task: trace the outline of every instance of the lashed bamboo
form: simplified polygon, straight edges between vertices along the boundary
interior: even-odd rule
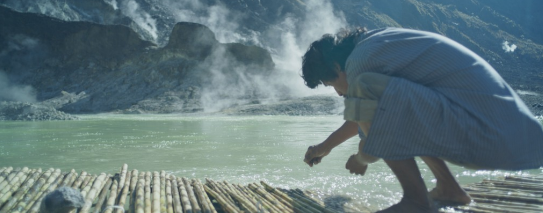
[[[130,183],[131,183],[130,186],[130,190],[128,191],[132,192],[134,191],[136,186],[138,182],[138,179],[139,171],[135,169],[131,171],[131,178],[132,176]]]
[[[166,196],[167,211],[168,213],[172,213],[174,212],[173,203],[172,189],[172,185],[171,180],[169,174],[165,181],[166,188],[165,186]]]
[[[249,212],[253,212],[258,211],[258,208],[253,204],[246,198],[243,196],[231,185],[227,182],[225,181],[223,182],[216,182],[216,184],[226,192],[231,197],[238,203],[242,210],[248,211]]]
[[[208,183],[210,187],[217,192],[225,196],[222,197],[231,203],[235,203],[234,201],[223,188],[218,185],[218,183],[212,180],[206,179],[207,185]]]
[[[85,198],[85,203],[84,205],[79,212],[81,213],[85,213],[89,212],[92,206],[93,202],[96,197],[98,192],[101,191],[102,187],[103,187],[103,183],[106,178],[107,177],[105,173],[101,173],[94,181],[91,188],[88,192]]]
[[[102,189],[98,197],[97,202],[94,208],[94,213],[99,213],[101,212],[106,201],[107,195],[113,183],[113,178],[112,178],[109,176],[106,177],[107,181],[102,188]]]
[[[121,191],[125,184],[126,175],[127,177],[128,166],[127,164],[123,164],[122,168],[121,169],[118,190],[118,192],[116,193],[120,194],[120,189]]]
[[[271,210],[269,211],[278,212],[295,212],[290,208],[284,209],[287,207],[282,204],[282,203],[279,205],[275,205],[271,202],[268,200],[264,198],[254,191],[247,186],[248,187],[243,187],[244,191],[246,191],[246,193],[252,194],[252,196],[256,197],[258,203],[259,202],[264,208],[268,208]]]
[[[283,192],[266,184],[265,182],[261,181],[261,183],[266,189],[267,190],[271,192],[272,191],[281,196],[282,197],[288,197],[292,198],[295,202],[299,202],[303,205],[306,206],[306,205],[319,212],[326,212],[330,213],[334,212],[330,210],[325,208],[324,205],[319,204],[319,202],[316,202],[303,192],[304,191],[298,190],[289,190],[286,195],[284,192]]]
[[[241,211],[238,209],[228,201],[225,200],[223,196],[222,196],[217,192],[210,188],[209,186],[205,185],[204,186],[204,190],[209,194],[214,197],[221,206],[225,212],[230,213],[236,213]]]
[[[32,196],[28,197],[23,208],[16,208],[16,211],[26,212],[30,210],[36,201],[40,199],[40,198],[47,189],[49,186],[52,178],[54,178],[55,172],[56,170],[52,169],[54,168],[49,168],[46,172],[45,171],[39,179],[38,179],[40,187],[35,190],[35,193],[32,194]],[[42,179],[44,180],[39,181]]]
[[[4,184],[3,183],[6,179],[9,174],[10,174],[13,169],[13,167],[5,167],[3,171],[1,172],[0,173],[0,186]]]
[[[488,183],[492,184],[496,186],[501,186],[515,188],[521,189],[538,190],[543,190],[543,188],[542,184],[532,183],[521,182],[515,181],[516,182],[511,181],[507,181],[491,180],[484,180],[483,183]]]
[[[254,191],[262,197],[267,200],[274,205],[278,207],[281,211],[288,212],[299,210],[299,212],[307,212],[302,209],[298,208],[291,203],[287,202],[283,202],[278,199],[266,191],[255,184],[249,184],[248,187],[252,190]]]
[[[198,202],[194,193],[193,188],[190,183],[188,179],[184,178],[182,178],[182,180],[185,186],[189,200],[191,204],[193,212],[196,213],[201,213],[201,207]]]
[[[119,191],[121,192],[118,196],[117,206],[122,207],[124,207],[123,208],[117,208],[115,212],[118,213],[122,213],[124,212],[124,208],[125,205],[129,189],[130,189],[131,173],[127,173],[125,181],[125,184],[122,190]]]
[[[112,213],[113,209],[114,209],[113,206],[115,206],[116,198],[117,198],[117,194],[119,183],[119,182],[115,177],[113,180],[113,183],[111,187],[109,197],[107,200],[106,205],[103,210],[103,213]]]
[[[129,190],[130,195],[129,200],[129,207],[130,213],[135,213],[135,209],[137,193],[137,188],[136,188],[140,178],[140,172],[139,174],[138,170],[132,170],[131,182]],[[144,178],[144,175],[142,175],[141,178]]]
[[[77,173],[73,168],[66,176],[62,182],[61,182],[59,186],[71,186],[73,184],[77,177]]]
[[[502,194],[484,193],[471,192],[470,195],[470,196],[474,197],[489,198],[501,199],[505,199],[513,201],[525,202],[530,203],[534,203],[543,204],[543,198],[532,197],[522,196],[518,196]]]
[[[475,185],[463,187],[467,192],[472,191],[486,193],[501,193],[509,195],[517,195],[534,196],[538,197],[542,195],[543,195],[542,191],[535,190],[521,189],[516,189],[504,187],[486,185],[482,185],[474,184]]]
[[[160,213],[160,206],[161,208],[160,201],[160,177],[159,173],[155,171],[153,173],[152,196],[152,213]]]
[[[22,197],[26,194],[34,183],[39,177],[41,174],[41,169],[36,170],[38,171],[34,171],[24,183],[21,187],[19,187],[13,196],[4,205],[0,205],[0,212],[9,212],[10,209],[17,204]]]
[[[173,196],[173,200],[174,212],[177,213],[182,213],[183,211],[183,210],[181,202],[181,198],[179,192],[177,181],[177,179],[175,176],[171,176],[172,192]]]
[[[151,181],[151,174],[148,170],[145,174],[145,180],[144,199],[145,207],[144,209],[145,213],[150,213],[152,212],[151,193],[151,187],[150,189]]]
[[[37,199],[32,204],[31,208],[26,212],[31,213],[38,213],[41,204],[41,200],[49,193],[55,190],[60,182],[61,180],[61,173],[60,169],[56,169],[51,175],[48,179],[44,186],[47,186],[46,189],[41,192],[41,195],[39,192]]]
[[[304,196],[306,195],[301,195],[295,192],[291,192],[287,194],[294,199],[293,200],[298,203],[305,208],[306,208],[312,211],[313,212],[321,212],[332,213],[334,212],[321,206],[309,199]]]
[[[196,197],[201,207],[201,211],[204,213],[210,213],[212,212],[212,208],[207,201],[207,196],[201,186],[202,185],[199,180],[195,179],[193,179],[191,184]]]
[[[518,210],[522,210],[526,212],[539,212],[543,211],[543,207],[542,207],[538,205],[529,204],[514,202],[503,201],[499,200],[481,199],[474,199],[475,202],[479,204],[486,204],[502,208],[503,210],[512,209]]]
[[[0,188],[0,205],[2,205],[11,197],[13,192],[19,187],[26,178],[28,174],[29,170],[27,167],[24,167],[15,175],[11,178],[10,178],[8,183],[4,188]]]
[[[10,210],[18,212],[16,211],[20,212],[24,210],[39,192],[42,188],[53,171],[51,168],[40,175],[38,179],[34,184],[28,191],[21,200],[17,203],[16,207],[15,207]]]
[[[263,208],[271,212],[281,212],[281,210],[280,209],[276,207],[267,200],[265,199],[261,199],[259,195],[258,195],[254,192],[246,187],[240,186],[242,185],[237,185],[237,188],[244,193],[249,197],[252,198],[253,202],[257,207],[258,208]]]
[[[143,171],[139,176],[137,184],[135,188],[135,193],[134,212],[137,213],[145,213],[145,209],[144,211],[145,205],[144,197],[145,179]]]
[[[81,186],[81,190],[80,191],[83,198],[85,198],[88,192],[91,190],[92,184],[96,179],[98,177],[95,175],[89,175],[82,184]]]
[[[192,205],[191,205],[186,188],[181,178],[178,177],[177,180],[178,187],[180,195],[181,201],[181,202],[183,206],[184,213],[192,213],[193,211]]]
[[[164,170],[163,169],[160,173],[160,206],[161,212],[167,212],[166,199],[166,191],[165,176],[166,174]]]
[[[203,186],[204,184],[201,183],[200,180],[196,179],[197,183],[198,182],[197,186],[201,189],[200,190],[204,195],[204,201],[206,202],[210,209],[211,213],[217,213],[217,210],[215,209],[213,204],[211,200],[207,194],[206,195],[205,190]]]
[[[248,212],[259,212],[257,207],[253,205],[250,201],[243,197],[238,193],[228,188],[225,188],[225,189],[229,195],[239,203],[240,203],[240,206]]]
[[[532,177],[521,177],[511,176],[507,176],[506,175],[505,180],[512,180],[525,182],[529,182],[542,184],[543,183],[543,179]]]
[[[79,188],[87,176],[87,172],[86,171],[82,171],[78,177],[76,179],[71,186],[71,187],[75,189],[79,189]]]
[[[206,179],[206,186],[207,186],[214,191],[217,196],[220,196],[220,199],[224,201],[224,203],[220,203],[223,207],[224,209],[224,205],[227,205],[233,207],[237,211],[241,211],[241,209],[239,209],[237,205],[230,195],[229,196],[225,190],[216,182],[212,180],[208,179]],[[216,198],[217,202],[219,199],[217,198]],[[205,186],[204,189],[205,191]]]
[[[21,172],[22,168],[17,168],[7,175],[4,182],[0,183],[0,196],[1,198],[4,194],[4,190],[10,183],[15,177],[16,176]]]

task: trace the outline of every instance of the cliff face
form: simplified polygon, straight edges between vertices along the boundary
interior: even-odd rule
[[[69,112],[105,112],[121,109],[135,111],[160,112],[191,112],[203,110],[199,99],[199,91],[208,80],[206,79],[210,74],[209,63],[218,57],[229,63],[219,69],[214,70],[234,80],[239,77],[228,70],[234,67],[244,67],[254,73],[264,75],[269,70],[273,69],[274,64],[269,53],[262,48],[240,44],[222,44],[217,41],[213,33],[205,26],[193,23],[179,23],[174,26],[169,44],[161,48],[151,42],[143,40],[128,27],[116,25],[102,25],[86,22],[66,22],[41,15],[16,12],[6,8],[0,7],[0,66],[4,73],[12,80],[20,84],[31,85],[37,90],[38,100],[45,100],[59,96],[62,91],[80,94],[80,99],[64,105],[61,110]]]

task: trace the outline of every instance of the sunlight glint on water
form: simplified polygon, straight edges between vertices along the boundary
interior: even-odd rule
[[[5,166],[39,168],[59,168],[66,172],[73,168],[79,172],[83,170],[93,174],[118,172],[123,163],[127,163],[130,169],[137,169],[141,171],[157,171],[164,170],[177,176],[204,179],[224,180],[234,183],[246,184],[263,180],[277,187],[315,190],[327,195],[344,195],[355,199],[363,205],[375,209],[381,208],[397,202],[401,196],[401,189],[394,176],[383,161],[371,164],[365,176],[354,176],[344,169],[345,162],[351,154],[355,154],[359,140],[353,138],[338,147],[318,165],[311,168],[303,163],[303,157],[308,146],[319,143],[343,123],[342,116],[299,117],[287,116],[260,116],[248,117],[234,116],[230,117],[171,115],[87,115],[80,121],[10,122],[0,122],[0,168]],[[508,173],[501,171],[477,171],[451,166],[453,172],[461,183],[471,183],[480,181],[485,178],[495,178]],[[422,174],[429,187],[433,187],[435,181],[429,169],[418,159]],[[514,173],[542,173],[541,169]]]

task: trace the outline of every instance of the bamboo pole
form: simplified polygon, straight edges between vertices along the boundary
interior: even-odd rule
[[[468,194],[472,197],[483,198],[488,198],[501,199],[515,201],[521,202],[532,203],[543,204],[543,198],[532,197],[528,197],[514,196],[497,194],[485,193],[479,193],[473,192]]]
[[[158,172],[156,170],[154,173],[153,171],[153,176],[152,195],[152,213],[160,213],[161,206],[160,203],[160,176]]]
[[[198,183],[197,185],[202,193],[204,198],[204,200],[207,204],[211,212],[212,213],[217,213],[216,209],[215,209],[213,204],[209,197],[205,192],[205,190],[203,186],[204,184],[201,183],[200,180],[196,179],[197,183]]]
[[[167,211],[168,213],[172,213],[174,212],[173,205],[172,186],[171,180],[169,174],[165,181],[166,201]]]
[[[145,181],[144,172],[142,172],[139,176],[137,184],[135,188],[136,191],[135,192],[134,212],[137,213],[145,213],[144,209],[145,207],[144,195]]]
[[[511,180],[527,182],[536,183],[542,184],[543,183],[543,179],[540,179],[532,177],[525,177],[511,176],[507,176],[506,175],[505,180]]]
[[[0,188],[0,206],[4,204],[12,195],[27,177],[29,169],[26,167],[24,167],[15,175],[11,178],[4,188]]]
[[[98,197],[97,202],[94,208],[94,213],[101,213],[101,212],[106,201],[107,195],[113,183],[113,177],[112,179],[109,175],[106,177],[107,181],[102,188],[102,189]]]
[[[130,190],[128,191],[132,192],[135,191],[135,188],[138,182],[139,171],[135,169],[131,171],[131,178],[132,176],[130,183],[131,183],[130,186]]]
[[[30,203],[37,195],[45,183],[48,178],[52,173],[51,169],[50,169],[41,174],[38,179],[34,184],[14,208],[10,209],[15,212],[20,212],[24,210]]]
[[[318,212],[333,213],[334,211],[329,210],[324,207],[319,205],[315,202],[309,199],[303,195],[303,196],[298,193],[294,192],[290,192],[289,195],[294,198],[295,202],[297,202],[303,206],[305,208],[309,209],[314,212]]]
[[[280,197],[275,194],[272,194],[268,192],[257,184],[249,184],[248,187],[264,198],[268,200],[271,203],[281,209],[281,211],[285,211],[292,212],[292,211],[299,212],[308,212],[308,210],[297,205],[293,202],[289,202]]]
[[[92,184],[95,180],[98,177],[95,175],[89,175],[85,180],[82,185],[81,188],[81,195],[85,198],[88,192],[91,190]]]
[[[167,211],[166,202],[166,195],[165,190],[166,192],[165,185],[165,171],[163,170],[159,172],[160,188],[160,212],[165,212]]]
[[[201,187],[201,183],[197,179],[193,179],[192,182],[192,184],[193,190],[197,199],[198,200],[201,207],[201,211],[204,213],[210,213],[212,212],[211,207],[212,209],[212,206],[210,207],[207,201],[207,197],[204,191]]]
[[[117,179],[115,177],[113,180],[113,183],[111,187],[109,197],[107,200],[106,205],[103,211],[103,213],[112,213],[113,209],[113,206],[115,206],[115,202],[117,197],[117,193],[119,184]]]
[[[225,200],[223,196],[219,195],[220,194],[209,187],[210,186],[204,185],[204,190],[209,194],[214,197],[221,206],[225,212],[230,213],[236,213],[241,211],[237,209],[237,208],[228,201]]]
[[[143,173],[141,173],[142,175],[140,176],[139,170],[132,170],[131,175],[130,187],[129,191],[130,195],[129,200],[129,207],[130,213],[135,213],[136,210],[135,205],[136,207],[137,191],[137,184],[139,184],[139,179],[144,177]]]
[[[77,173],[73,168],[70,172],[65,178],[59,186],[65,186],[69,187],[73,184],[77,177]]]
[[[71,187],[75,189],[79,189],[79,188],[83,182],[86,177],[87,177],[87,173],[86,171],[82,171],[80,174],[73,183]]]
[[[234,204],[235,202],[230,196],[223,188],[218,185],[218,183],[212,180],[206,179],[207,185],[208,183],[210,187],[218,193],[224,196],[222,197],[231,203]]]
[[[187,194],[186,188],[181,178],[178,177],[177,179],[178,187],[181,199],[182,205],[183,205],[184,213],[192,213],[193,211],[192,206],[188,197],[188,192]]]
[[[167,212],[167,208],[166,203],[167,203],[166,192],[166,186],[165,175],[166,175],[164,170],[163,169],[160,173],[160,211],[163,212]]]
[[[98,192],[101,191],[102,186],[103,188],[103,183],[106,178],[106,174],[105,173],[101,173],[94,181],[91,188],[88,192],[85,198],[85,203],[84,205],[79,212],[82,213],[88,213],[90,210],[92,206],[93,202],[96,197]]]
[[[0,171],[0,186],[2,186],[4,181],[5,181],[7,177],[11,172],[13,169],[13,167],[9,167],[5,168],[1,173]]]
[[[1,184],[0,182],[0,196],[1,198],[4,194],[4,189],[9,186],[11,181],[21,172],[22,168],[17,168],[14,170],[5,177],[5,182],[4,180]]]
[[[240,206],[248,212],[259,212],[256,206],[255,206],[249,201],[243,197],[239,194],[232,190],[226,189],[230,196],[234,199],[239,203],[240,203]]]
[[[41,169],[39,169],[31,174],[24,184],[20,186],[10,200],[2,206],[0,204],[0,212],[9,212],[10,209],[17,204],[22,197],[27,193],[34,183],[39,177],[41,174]]]
[[[61,180],[61,178],[60,173],[61,173],[60,169],[56,169],[48,179],[44,186],[46,186],[46,190],[42,191],[42,192],[32,204],[31,208],[28,211],[28,213],[38,213],[39,209],[40,208],[42,199],[49,193],[53,191],[57,188],[58,184]]]
[[[183,211],[182,205],[181,203],[181,199],[179,191],[177,182],[177,178],[175,176],[171,176],[172,189],[174,206],[174,212],[177,213],[182,213]]]
[[[243,186],[238,185],[239,190],[240,189],[246,194],[251,197],[254,201],[253,202],[258,206],[256,207],[261,206],[271,212],[281,212],[281,210],[267,200],[263,198],[262,198],[257,194],[251,190],[246,187],[241,187]]]
[[[182,180],[184,184],[187,191],[188,197],[192,207],[194,213],[201,213],[201,208],[197,200],[189,180],[183,177]]]
[[[119,191],[121,192],[118,197],[117,207],[121,207],[123,208],[118,208],[116,209],[116,213],[123,213],[125,204],[129,189],[130,189],[131,173],[127,173],[124,187]]]
[[[39,189],[38,188],[35,195],[29,199],[25,206],[21,211],[22,212],[26,212],[30,210],[36,202],[40,200],[42,195],[44,195],[44,193],[47,193],[47,190],[51,184],[52,180],[55,178],[56,170],[50,168],[41,176],[45,178],[44,179],[43,183]]]
[[[543,211],[543,206],[534,204],[530,204],[517,202],[505,201],[497,200],[493,200],[481,198],[476,198],[474,199],[473,199],[477,204],[482,203],[486,204],[500,207],[504,207],[504,209],[510,208],[517,209],[522,209],[528,211],[536,212],[540,212]]]
[[[151,193],[151,187],[150,189],[151,181],[151,174],[148,170],[145,174],[145,192],[144,197],[145,207],[144,212],[146,213],[150,213],[152,212]]]
[[[123,164],[122,168],[121,169],[120,177],[119,181],[118,192],[116,193],[120,194],[120,192],[124,186],[125,185],[125,181],[127,174],[128,169],[128,165],[127,164]]]

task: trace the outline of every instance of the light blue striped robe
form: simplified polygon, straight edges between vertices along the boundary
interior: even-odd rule
[[[431,156],[443,158],[461,163],[472,164],[485,168],[515,170],[538,168],[543,166],[543,128],[519,97],[494,69],[483,59],[465,47],[454,41],[438,34],[414,30],[394,28],[387,28],[368,32],[361,36],[357,45],[347,60],[345,70],[347,74],[349,86],[356,84],[353,77],[365,72],[376,72],[393,77],[388,85],[379,101],[364,149],[365,153],[386,159],[395,160],[410,158],[417,156]],[[346,112],[356,107],[357,97],[346,97],[345,102]],[[345,120],[354,120],[346,114]]]

